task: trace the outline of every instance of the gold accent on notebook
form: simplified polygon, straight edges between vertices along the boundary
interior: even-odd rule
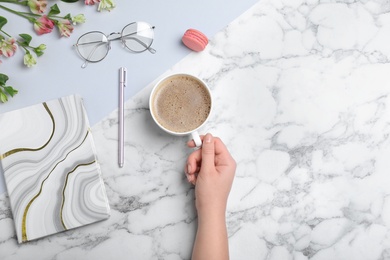
[[[65,201],[65,192],[68,182],[69,175],[75,171],[78,167],[91,165],[95,163],[96,162],[95,160],[89,163],[81,164],[80,164],[76,166],[73,170],[67,173],[66,178],[62,192],[62,202],[60,211],[60,215],[61,223],[64,229],[66,230],[68,229],[65,224],[63,218],[63,209]]]
[[[26,223],[27,215],[29,209],[31,205],[37,197],[41,194],[44,182],[49,178],[51,174],[55,169],[61,162],[65,161],[69,154],[71,153],[80,147],[85,141],[90,131],[88,130],[84,138],[81,143],[70,151],[66,155],[62,160],[58,161],[49,173],[46,178],[42,181],[39,192],[30,200],[25,209],[23,214],[22,223],[22,241],[24,242],[28,241],[27,236],[27,227]],[[61,222],[62,220],[62,209],[63,205],[61,208]]]
[[[49,115],[52,121],[53,127],[51,135],[48,141],[42,146],[38,148],[18,148],[8,151],[3,154],[0,154],[0,160],[1,160],[9,156],[19,152],[28,151],[37,151],[41,150],[47,146],[47,145],[51,140],[54,134],[55,130],[55,121],[53,116],[51,112],[46,103],[42,103]]]

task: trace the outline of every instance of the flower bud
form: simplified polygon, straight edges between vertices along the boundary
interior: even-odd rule
[[[46,49],[46,45],[45,44],[41,44],[36,48],[40,48],[38,49],[42,51]]]
[[[37,47],[33,49],[37,56],[39,57],[45,53],[43,52],[46,48],[46,45],[44,44],[42,44]]]

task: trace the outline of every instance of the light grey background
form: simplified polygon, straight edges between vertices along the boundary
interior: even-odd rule
[[[76,26],[70,38],[59,38],[58,29],[47,35],[37,36],[32,29],[32,24],[24,19],[0,9],[0,16],[5,16],[9,21],[3,28],[7,33],[16,36],[21,33],[28,33],[33,36],[32,45],[37,46],[42,43],[47,44],[47,49],[42,57],[38,58],[38,64],[32,68],[28,68],[23,65],[23,51],[19,49],[13,58],[1,58],[0,72],[7,74],[10,78],[8,84],[19,90],[18,94],[7,103],[0,105],[0,113],[9,111],[75,93],[80,94],[84,99],[91,126],[118,107],[118,68],[123,66],[128,68],[128,86],[126,90],[126,99],[128,99],[184,57],[191,52],[181,42],[181,37],[188,27],[200,30],[210,38],[217,32],[222,29],[238,16],[255,4],[258,0],[217,0],[209,1],[205,0],[189,1],[170,0],[162,1],[154,0],[150,1],[116,0],[117,7],[110,12],[97,13],[97,6],[85,6],[82,0],[77,3],[68,4],[55,0],[63,15],[70,13],[74,15],[82,13],[87,17],[86,23]],[[144,21],[156,26],[155,37],[152,47],[158,51],[155,55],[148,52],[138,54],[130,53],[123,48],[119,42],[113,42],[111,50],[106,58],[99,63],[89,65],[84,69],[80,68],[83,62],[77,54],[73,46],[81,34],[93,30],[98,30],[108,34],[112,32],[120,32],[123,27],[133,21]],[[0,171],[0,194],[5,191],[3,173]]]

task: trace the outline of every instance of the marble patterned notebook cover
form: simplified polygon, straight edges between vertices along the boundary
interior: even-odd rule
[[[72,95],[40,104],[13,111],[0,115],[0,167],[4,175],[13,214],[18,242],[21,243],[89,224],[109,218],[110,210],[99,165],[96,158],[96,152],[94,144],[82,98],[76,95]]]

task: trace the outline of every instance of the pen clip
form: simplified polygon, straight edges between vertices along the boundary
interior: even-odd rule
[[[120,83],[123,83],[123,86],[126,87],[127,79],[127,69],[123,67],[121,67],[120,70]]]

